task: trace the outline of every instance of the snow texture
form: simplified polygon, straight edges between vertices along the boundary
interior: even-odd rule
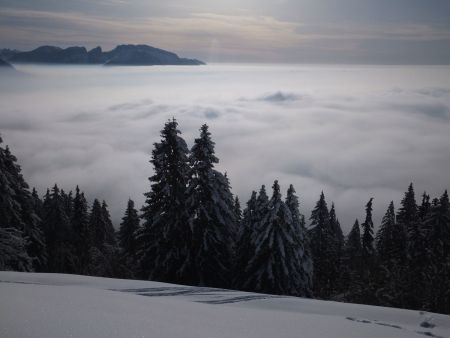
[[[334,338],[338,337],[353,338],[367,337],[376,338],[450,337],[450,316],[407,310],[288,297],[283,297],[226,290],[173,285],[148,281],[123,280],[73,275],[8,272],[0,272],[0,337],[17,338],[25,337],[46,338],[75,337],[128,337],[176,338],[247,337],[263,338],[268,337]],[[434,325],[422,325],[425,321]]]

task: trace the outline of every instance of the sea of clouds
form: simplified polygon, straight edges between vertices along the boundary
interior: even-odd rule
[[[18,65],[16,74],[0,73],[0,133],[19,160],[26,180],[42,194],[55,183],[68,191],[78,184],[91,200],[95,197],[106,200],[110,207],[114,222],[118,226],[129,196],[141,207],[144,200],[143,193],[149,190],[148,178],[152,173],[150,154],[154,143],[160,139],[159,133],[165,121],[175,116],[186,141],[190,147],[202,123],[209,124],[220,162],[217,168],[228,173],[234,193],[239,196],[244,206],[252,191],[266,183],[270,194],[272,182],[278,178],[284,191],[292,182],[300,198],[301,211],[308,217],[322,189],[330,206],[334,200],[344,233],[349,230],[355,218],[364,219],[364,207],[369,198],[374,197],[375,221],[377,227],[391,199],[398,204],[409,183],[414,181],[418,201],[424,189],[435,197],[450,186],[450,66],[368,66],[268,65],[230,65],[222,64],[194,67],[174,66],[154,67],[48,66]]]

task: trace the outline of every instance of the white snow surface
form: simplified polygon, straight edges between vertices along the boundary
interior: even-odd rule
[[[285,337],[308,338],[342,338],[381,337],[385,338],[442,337],[450,337],[450,316],[407,310],[288,297],[283,297],[226,290],[175,285],[148,281],[126,280],[59,274],[0,272],[0,338],[11,338],[110,337],[194,338],[231,337],[280,338]],[[426,328],[419,325],[425,321],[435,327]]]

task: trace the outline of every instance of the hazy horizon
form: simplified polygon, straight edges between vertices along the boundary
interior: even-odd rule
[[[139,0],[107,0],[95,1],[75,0],[68,2],[53,0],[28,0],[22,1],[0,0],[0,47],[27,50],[42,45],[55,45],[63,47],[79,45],[91,48],[99,45],[108,50],[121,43],[146,44],[175,52],[185,57],[197,58],[207,62],[238,62],[382,64],[450,64],[450,2],[445,0],[339,0],[239,0],[218,1],[194,0],[169,0],[162,2]]]

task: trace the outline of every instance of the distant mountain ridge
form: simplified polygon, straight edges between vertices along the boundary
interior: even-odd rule
[[[62,48],[54,46],[41,46],[31,51],[25,52],[15,50],[5,49],[0,50],[0,58],[11,63],[36,63],[59,64],[91,64],[114,65],[204,65],[204,62],[196,59],[180,58],[177,54],[161,49],[146,45],[127,45],[119,45],[110,51],[103,51],[100,46],[88,51],[85,47],[73,46],[75,47]]]

